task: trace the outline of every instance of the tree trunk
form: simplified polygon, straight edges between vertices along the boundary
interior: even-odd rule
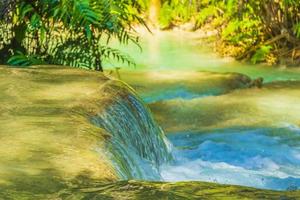
[[[97,55],[95,65],[95,69],[96,71],[100,71],[103,72],[103,69],[101,60],[100,55]]]

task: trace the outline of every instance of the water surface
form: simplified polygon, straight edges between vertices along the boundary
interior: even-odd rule
[[[171,134],[168,137],[174,146],[174,152],[175,161],[171,164],[162,167],[162,178],[166,181],[176,181],[199,180],[219,183],[249,186],[258,188],[280,190],[288,190],[297,189],[300,185],[300,129],[295,127],[286,127],[275,129],[248,129],[241,130],[229,129],[206,133],[183,133]]]
[[[153,34],[142,31],[141,34],[141,48],[133,44],[129,44],[128,46],[117,46],[134,59],[136,63],[136,67],[129,67],[124,69],[128,70],[157,71],[181,70],[185,71],[194,70],[216,72],[224,73],[229,72],[236,72],[248,75],[253,78],[263,77],[266,82],[284,80],[300,80],[300,70],[296,68],[287,68],[284,66],[273,67],[261,64],[259,65],[255,65],[248,63],[243,63],[235,61],[231,58],[223,58],[214,53],[214,46],[209,44],[198,37],[197,33],[193,33],[177,31],[163,32],[153,31]],[[110,62],[105,65],[111,68],[121,65],[115,62]]]
[[[137,64],[136,68],[121,69],[120,73],[126,81],[133,85],[144,99],[150,106],[161,126],[168,131],[180,130],[180,132],[168,134],[168,138],[173,145],[174,162],[161,166],[161,176],[163,181],[203,181],[248,186],[259,188],[278,190],[293,190],[300,187],[300,130],[297,123],[300,119],[299,109],[300,95],[299,90],[300,72],[299,68],[287,68],[283,66],[272,67],[264,64],[256,65],[238,62],[228,58],[221,58],[212,51],[214,47],[197,38],[197,34],[182,32],[156,32],[152,34],[143,33],[141,42],[142,52],[135,46],[123,47],[124,51],[132,55]],[[266,84],[262,89],[245,89],[242,77],[229,75],[228,73],[239,73],[254,78],[263,77]],[[114,63],[110,63],[110,67],[119,66]]]

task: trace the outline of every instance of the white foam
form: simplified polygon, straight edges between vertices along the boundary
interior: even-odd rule
[[[161,166],[161,175],[164,181],[205,181],[247,186],[270,189],[284,190],[290,187],[300,187],[300,150],[294,145],[289,145],[287,136],[280,134],[281,129],[275,130],[261,129],[242,132],[224,133],[212,133],[203,135],[190,135],[188,136],[183,134],[173,135],[170,139],[174,144],[175,151],[174,149],[175,162],[168,165]],[[290,129],[284,131],[289,131],[293,132],[295,131]],[[269,132],[275,134],[276,136],[269,134]],[[194,148],[183,148],[191,146]]]

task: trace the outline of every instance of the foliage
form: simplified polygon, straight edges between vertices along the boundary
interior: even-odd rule
[[[9,64],[15,66],[24,66],[35,65],[46,64],[43,61],[33,55],[24,55],[22,52],[18,51],[6,62]]]
[[[3,57],[0,61],[9,63],[15,65],[28,65],[40,63],[59,64],[68,65],[76,67],[83,67],[98,70],[102,70],[102,60],[108,58],[108,59],[115,58],[122,62],[133,63],[129,56],[119,51],[108,46],[112,39],[116,39],[121,43],[127,44],[129,41],[138,44],[138,38],[134,32],[133,23],[145,23],[138,15],[141,11],[140,1],[132,0],[47,0],[40,1],[20,0],[2,0],[0,14],[0,42],[0,52]]]
[[[292,57],[294,61],[300,62],[300,57],[295,59],[295,56],[300,55],[300,26],[300,1],[296,0],[263,0],[208,0],[163,0],[163,5],[161,11],[161,21],[165,24],[173,24],[177,25],[189,21],[194,22],[196,28],[209,24],[212,29],[217,29],[219,33],[217,38],[218,42],[222,42],[223,49],[217,49],[222,53],[228,52],[228,49],[237,49],[237,51],[233,50],[231,55],[239,59],[249,59],[253,58],[252,61],[259,62],[265,61],[268,56],[263,52],[268,49],[268,54],[278,57]],[[266,49],[267,45],[271,47]],[[261,57],[260,55],[266,55]]]
[[[255,64],[256,63],[260,61],[266,60],[265,59],[266,57],[270,52],[272,48],[272,46],[261,46],[260,49],[258,49],[252,57],[251,60],[251,62]]]
[[[299,37],[300,39],[300,23],[299,21],[296,25],[295,23],[293,30],[294,28],[294,33],[298,39]]]
[[[222,39],[238,47],[243,47],[243,51],[236,57],[239,59],[250,58],[253,63],[264,61],[270,62],[267,59],[269,54],[273,54],[277,57],[288,56],[286,55],[292,56],[291,52],[299,47],[300,42],[299,33],[298,22],[300,18],[298,14],[300,10],[300,2],[295,0],[276,1],[270,0],[261,1],[255,0],[251,0],[247,1],[243,0],[230,0],[237,5],[234,9],[229,9],[228,4],[224,6],[226,16],[224,22],[225,26],[222,30]],[[235,22],[235,27],[232,31],[231,34],[224,37],[224,34],[231,25],[232,22]]]
[[[173,24],[178,24],[186,22],[190,20],[196,12],[196,4],[197,0],[164,0],[166,1],[162,1],[162,6],[159,17],[160,25],[162,28],[169,27]]]
[[[208,5],[208,6],[200,10],[202,11],[198,13],[197,14],[195,18],[196,20],[196,26],[199,27],[207,22],[208,19],[215,16],[218,16],[218,12],[217,7],[216,7],[212,5]]]

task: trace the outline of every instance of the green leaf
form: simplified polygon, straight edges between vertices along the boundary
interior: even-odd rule
[[[12,56],[11,56],[7,62],[9,65],[16,66],[25,66],[34,65],[45,64],[45,62],[40,59],[39,59],[34,56],[32,56],[26,55],[19,51],[18,51]]]
[[[93,33],[92,32],[90,26],[85,26],[85,32],[88,40],[91,41]]]
[[[294,33],[300,40],[300,23],[298,23],[293,27]]]
[[[258,49],[252,57],[251,60],[252,63],[255,64],[258,62],[264,61],[266,56],[269,54],[272,48],[272,46],[268,45],[263,45],[265,46],[261,46],[260,49]]]
[[[21,13],[21,18],[24,18],[28,13],[33,11],[34,10],[32,6],[29,4],[27,4],[23,6],[20,11]]]

